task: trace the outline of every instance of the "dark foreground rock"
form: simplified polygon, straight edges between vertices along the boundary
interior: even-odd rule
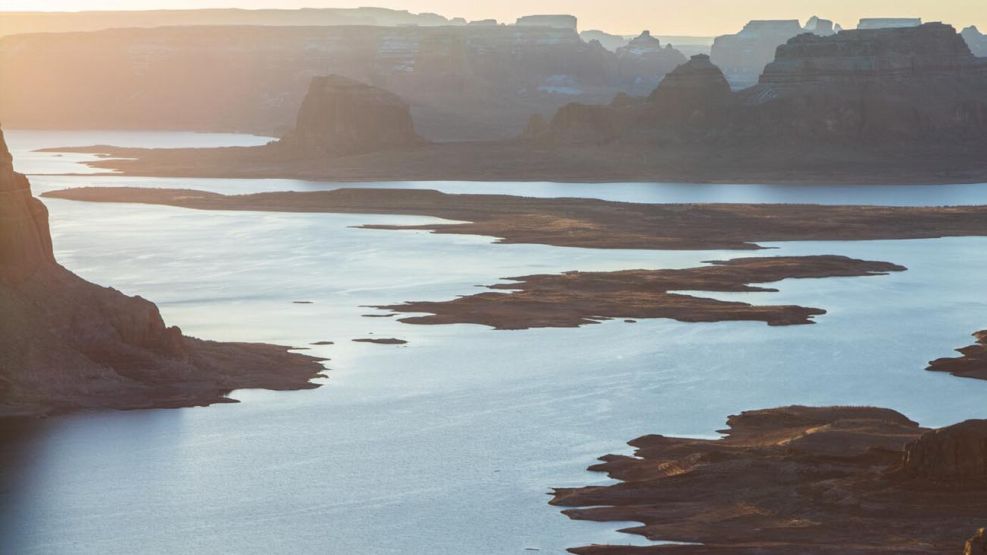
[[[185,337],[177,327],[166,327],[154,303],[86,282],[56,263],[53,253],[45,206],[31,195],[27,178],[13,171],[11,158],[0,134],[0,417],[41,414],[87,408],[131,409],[157,407],[197,406],[229,401],[227,395],[235,389],[260,388],[283,390],[313,388],[311,381],[324,370],[318,359],[290,353],[287,348],[260,344],[216,343]]]
[[[599,555],[661,553],[711,554],[742,553],[800,554],[813,553],[958,553],[987,513],[987,450],[987,421],[977,420],[938,430],[926,430],[899,413],[886,409],[838,407],[820,408],[788,407],[744,413],[730,418],[723,440],[700,440],[647,435],[630,443],[637,449],[634,457],[608,455],[590,469],[602,472],[621,482],[612,486],[556,489],[552,504],[571,508],[564,512],[573,519],[620,522],[637,520],[642,526],[623,530],[653,539],[701,544],[690,546],[660,545],[645,547],[595,546],[573,549],[574,553]],[[979,549],[983,542],[975,537],[969,545]]]
[[[812,324],[814,316],[825,314],[825,310],[795,306],[758,306],[740,302],[730,302],[678,293],[673,291],[750,292],[769,292],[777,290],[749,285],[753,283],[768,283],[794,278],[810,278],[871,276],[906,270],[894,264],[859,260],[837,256],[747,258],[713,263],[708,266],[677,270],[634,270],[610,272],[574,272],[558,275],[539,275],[511,278],[512,283],[490,286],[496,290],[510,290],[506,294],[493,292],[471,295],[444,302],[412,302],[378,308],[403,313],[426,313],[430,315],[404,318],[401,322],[431,325],[465,323],[486,325],[498,329],[522,329],[546,327],[576,327],[611,319],[668,318],[686,322],[758,321],[773,325]]]

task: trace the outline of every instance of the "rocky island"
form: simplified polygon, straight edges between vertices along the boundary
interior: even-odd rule
[[[609,272],[572,272],[559,275],[536,275],[508,279],[512,282],[488,287],[498,291],[466,296],[443,302],[414,302],[377,307],[399,313],[426,313],[430,315],[403,318],[401,322],[428,325],[465,323],[486,325],[496,329],[524,329],[544,327],[576,327],[611,319],[668,318],[686,322],[759,321],[775,326],[811,324],[814,316],[825,314],[825,310],[795,306],[757,306],[741,302],[730,302],[679,293],[673,291],[740,292],[771,292],[777,290],[750,285],[777,282],[784,279],[871,276],[901,271],[906,268],[890,263],[857,260],[838,256],[808,256],[735,259],[695,268],[667,270],[632,270]]]
[[[723,439],[713,440],[647,436],[632,441],[634,457],[607,455],[590,470],[604,472],[620,482],[614,485],[556,489],[551,504],[564,507],[569,518],[609,522],[638,521],[642,526],[622,530],[657,540],[689,543],[638,547],[596,545],[569,550],[580,555],[695,554],[795,554],[962,553],[964,540],[980,527],[987,512],[987,420],[974,420],[938,430],[927,430],[899,413],[887,409],[839,407],[815,408],[797,406],[746,412],[729,418]],[[984,546],[982,533],[967,543],[971,551]]]
[[[46,207],[32,196],[27,178],[13,171],[12,160],[0,131],[0,328],[0,417],[30,416],[82,409],[127,409],[198,406],[232,401],[226,396],[235,389],[258,388],[281,390],[314,388],[312,381],[325,370],[318,359],[289,352],[288,348],[262,344],[215,343],[184,336],[179,328],[166,326],[154,303],[90,283],[61,267],[54,258]]]

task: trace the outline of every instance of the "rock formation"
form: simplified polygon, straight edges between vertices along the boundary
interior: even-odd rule
[[[309,382],[323,370],[317,359],[289,353],[287,349],[268,345],[216,343],[185,337],[177,327],[166,327],[155,305],[143,299],[88,283],[57,264],[53,255],[46,208],[32,196],[27,178],[13,171],[11,157],[0,134],[0,416],[31,415],[85,408],[112,408],[123,409],[202,405],[227,401],[226,394],[238,388],[298,389],[316,387]]]
[[[539,27],[546,27],[576,31],[578,27],[578,20],[575,16],[569,15],[530,15],[521,17],[516,20],[516,26]]]
[[[278,146],[299,157],[318,157],[350,155],[420,145],[425,141],[416,133],[408,104],[390,92],[343,77],[333,75],[314,78],[298,113],[296,127],[279,142]]]
[[[680,65],[686,62],[685,55],[670,46],[662,47],[660,40],[652,36],[650,32],[646,30],[642,34],[630,41],[627,45],[617,49],[618,69],[625,93],[633,95],[645,95],[652,91],[661,82],[663,77]]]
[[[832,20],[822,19],[816,16],[812,16],[806,23],[802,30],[806,33],[810,33],[820,36],[828,36],[837,32],[837,27]]]
[[[598,30],[589,30],[580,32],[580,38],[584,41],[588,43],[595,41],[600,43],[607,51],[615,52],[620,48],[629,44],[629,39],[621,35],[617,35]]]
[[[432,141],[508,139],[520,133],[531,113],[550,114],[569,102],[603,103],[639,80],[653,85],[684,58],[663,66],[627,64],[598,44],[584,42],[574,29],[521,25],[431,26],[199,26],[119,29],[84,33],[57,33],[11,36],[0,39],[0,83],[19,83],[17,87],[0,86],[0,120],[10,127],[68,129],[172,129],[244,132],[281,136],[292,127],[297,108],[314,77],[335,74],[391,91],[411,105],[418,132]],[[637,66],[642,74],[627,74]],[[650,89],[635,89],[645,95]]]
[[[826,37],[803,33],[777,48],[775,60],[766,67],[756,86],[732,94],[724,88],[724,77],[707,57],[699,56],[669,74],[649,99],[602,107],[570,106],[560,111],[542,139],[560,144],[578,143],[584,136],[619,142],[699,142],[726,147],[768,143],[800,144],[917,145],[962,144],[964,149],[987,141],[987,63],[973,56],[963,40],[952,27],[938,23],[909,28],[845,31]],[[570,122],[577,122],[579,134],[566,135]],[[586,128],[593,123],[601,126],[595,134]]]
[[[987,488],[987,420],[973,420],[927,433],[906,447],[901,470],[907,476],[938,483],[977,484]]]
[[[720,68],[734,87],[738,89],[754,84],[765,65],[774,59],[776,48],[802,32],[802,27],[798,20],[778,20],[758,21],[750,21],[738,34],[720,36],[715,39],[711,52],[712,62]]]
[[[963,39],[950,26],[933,23],[917,27],[848,31],[829,37],[802,35],[779,47],[774,61],[766,67],[757,86],[741,93],[745,107],[734,131],[742,134],[761,135],[768,131],[778,136],[819,139],[906,141],[942,141],[957,142],[987,138],[987,65],[973,56]]]
[[[26,177],[13,171],[12,158],[0,131],[0,283],[9,284],[18,284],[37,271],[40,267],[54,263],[51,238],[49,230],[47,210],[43,203],[32,196],[29,183]]]
[[[529,128],[526,138],[550,144],[604,144],[615,141],[632,142],[678,142],[696,140],[706,136],[712,128],[722,123],[735,100],[729,85],[721,71],[710,62],[709,55],[694,55],[691,60],[681,65],[667,75],[649,97],[641,99],[618,97],[608,106],[571,104],[559,110],[547,126]],[[539,134],[532,132],[539,128],[544,130]]]
[[[816,553],[955,553],[987,512],[987,477],[985,473],[987,421],[971,421],[940,430],[925,430],[899,413],[887,409],[839,407],[820,408],[790,407],[747,412],[729,418],[723,439],[712,440],[646,436],[630,442],[636,449],[635,457],[608,455],[590,470],[605,472],[621,484],[556,490],[552,504],[571,508],[564,512],[573,519],[601,521],[638,521],[642,526],[623,530],[655,540],[701,543],[697,548],[663,544],[639,548],[596,546],[574,549],[574,553],[600,555],[639,553],[752,553],[793,554]],[[968,549],[983,549],[980,535],[969,542]]]
[[[974,55],[980,57],[987,57],[987,36],[980,32],[976,26],[971,26],[964,29],[961,34],[967,43]]]
[[[916,27],[922,25],[922,20],[919,18],[861,18],[856,29],[863,30]]]

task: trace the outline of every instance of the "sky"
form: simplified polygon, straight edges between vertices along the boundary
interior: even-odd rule
[[[440,13],[449,17],[461,16],[470,19],[493,18],[511,23],[520,15],[536,13],[568,13],[580,17],[580,30],[600,29],[623,34],[636,33],[648,28],[657,34],[709,36],[735,32],[749,19],[799,19],[803,21],[814,15],[834,20],[851,29],[861,17],[921,17],[926,21],[943,21],[961,28],[974,23],[987,32],[987,0],[780,0],[348,0],[0,0],[0,11],[61,11],[123,9],[179,9],[209,7],[270,8],[327,7],[354,7],[365,5]]]

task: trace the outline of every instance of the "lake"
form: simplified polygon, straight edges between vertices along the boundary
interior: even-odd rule
[[[836,254],[905,264],[910,271],[883,277],[786,280],[779,293],[717,294],[717,298],[813,306],[829,310],[816,325],[778,328],[756,323],[685,324],[671,321],[611,322],[574,329],[496,331],[475,325],[413,326],[388,318],[367,318],[372,305],[453,298],[509,276],[562,271],[689,267],[706,260],[754,256],[765,252],[603,250],[496,244],[484,237],[357,229],[356,224],[432,222],[430,218],[359,215],[204,212],[157,206],[78,203],[48,199],[57,256],[62,264],[89,280],[156,301],[168,322],[206,339],[268,342],[310,348],[309,353],[329,358],[329,377],[320,389],[298,392],[239,391],[233,395],[243,403],[195,409],[83,413],[0,431],[0,553],[408,553],[459,554],[562,553],[565,548],[592,543],[647,543],[616,531],[617,525],[571,521],[547,503],[550,487],[606,483],[606,477],[584,471],[601,454],[629,451],[624,442],[647,433],[714,437],[730,413],[789,404],[886,405],[930,427],[983,416],[987,383],[922,371],[928,361],[972,342],[971,332],[986,328],[987,239],[772,243],[778,255]],[[402,183],[375,186],[600,198],[646,202],[811,202],[881,204],[987,204],[987,186],[823,187],[702,186],[667,184]],[[35,190],[101,184],[200,188],[228,192],[336,187],[288,180],[206,180],[78,176],[32,176]],[[31,154],[30,169],[19,162],[35,147],[106,143],[103,133],[10,131],[7,137],[19,168],[36,174],[75,173],[79,163],[53,154]],[[267,138],[169,133],[119,133],[110,138],[125,146],[258,144]],[[352,343],[369,337],[405,339],[407,347]]]

